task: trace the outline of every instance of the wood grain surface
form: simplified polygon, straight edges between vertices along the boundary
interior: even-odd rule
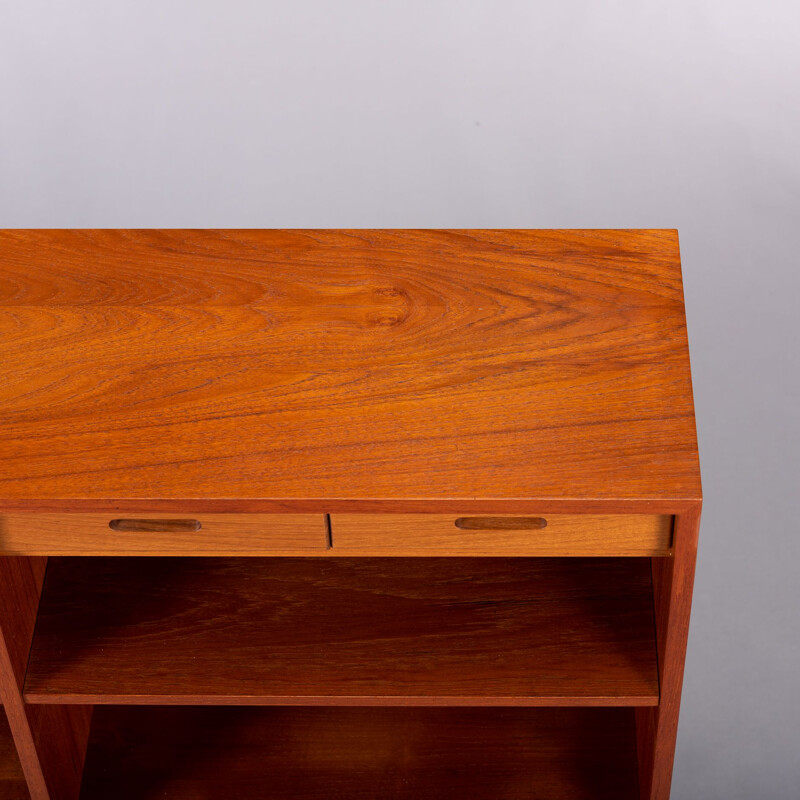
[[[523,517],[517,525],[517,517],[463,517],[433,514],[332,514],[331,519],[332,555],[482,556],[666,556],[671,552],[672,516],[666,515],[549,515],[545,518]],[[533,528],[527,526],[531,519],[538,522]],[[466,518],[467,524],[457,524]]]
[[[5,710],[16,749],[32,800],[75,800],[79,789],[88,739],[92,708],[78,705],[67,707],[51,706],[31,707],[24,703],[22,693],[27,665],[47,562],[46,558],[0,557],[0,702]]]
[[[443,512],[454,499],[490,501],[488,511],[523,510],[508,504],[529,500],[675,503],[701,497],[676,231],[52,231],[0,232],[0,358],[5,372],[0,391],[0,509],[102,510],[135,499],[267,504],[261,510],[329,511],[332,499],[352,512],[380,501],[409,512],[406,500]]]
[[[649,559],[356,558],[194,559],[51,559],[27,674],[25,697],[30,703],[194,703],[432,705],[655,705],[659,699]]]
[[[0,554],[51,555],[74,556],[105,555],[196,556],[301,555],[327,551],[329,535],[325,517],[321,514],[196,514],[190,521],[193,525],[176,525],[174,515],[140,511],[136,517],[124,521],[137,524],[121,526],[137,530],[113,529],[114,515],[106,513],[41,513],[23,512],[0,514]]]
[[[686,654],[701,513],[699,507],[693,512],[680,515],[676,521],[674,557],[667,559],[653,559],[652,563],[661,699],[658,708],[637,708],[637,731],[640,763],[641,797],[645,800],[669,800]]]
[[[637,800],[636,759],[632,709],[499,709],[218,708],[98,707],[81,800],[250,800],[275,797],[284,800],[626,800]]]
[[[172,797],[183,800],[258,797],[411,797],[620,798],[668,800],[694,573],[701,495],[677,232],[431,230],[0,231],[0,553],[28,553],[31,558],[0,556],[0,694],[32,800],[76,800],[94,703],[99,704],[84,788],[85,799]],[[555,515],[677,515],[671,550],[659,539],[658,558],[54,558],[51,553],[202,553],[203,535],[216,532],[215,545],[262,553],[263,536],[233,519],[242,513],[332,515],[314,534],[329,555],[374,554],[404,534],[404,547],[451,546],[435,529],[441,520],[482,555],[497,554],[501,537],[553,536]],[[107,529],[112,519],[156,519],[197,518],[202,527],[172,523],[170,531]],[[291,705],[296,708],[125,708],[149,703]],[[19,787],[4,748],[0,713],[0,791]],[[635,705],[637,709],[502,708],[513,705]],[[313,705],[437,705],[451,708],[318,708]],[[502,521],[509,513],[538,519],[525,530],[509,529]],[[469,520],[482,515],[501,520],[489,531]],[[161,534],[179,549],[151,549]]]
[[[24,777],[2,704],[0,704],[0,797],[4,800],[31,800]]]

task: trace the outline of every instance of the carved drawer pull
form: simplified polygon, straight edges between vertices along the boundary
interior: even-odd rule
[[[200,521],[193,519],[114,519],[109,522],[109,526],[112,530],[122,532],[188,532],[201,530],[202,526]]]
[[[541,530],[547,526],[547,519],[540,517],[460,517],[455,520],[455,526],[460,529],[467,530]]]

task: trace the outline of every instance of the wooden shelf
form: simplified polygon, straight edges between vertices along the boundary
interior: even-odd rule
[[[369,558],[339,559],[309,558],[241,559],[191,558],[57,558],[48,567],[26,681],[25,696],[30,703],[128,704],[399,705],[654,705],[659,702],[650,565],[649,559]]]
[[[157,800],[249,800],[258,796],[286,800],[344,798],[351,800],[418,800],[422,798],[466,798],[480,800],[633,800],[638,797],[634,709],[345,708],[117,707],[96,708],[80,800]]]
[[[0,799],[5,800],[29,800],[29,795],[4,710],[0,704]]]

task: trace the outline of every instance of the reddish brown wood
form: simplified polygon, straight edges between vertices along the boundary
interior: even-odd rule
[[[464,530],[496,530],[540,530],[547,527],[547,519],[540,517],[494,517],[485,516],[481,517],[460,517],[455,519],[454,523],[457,528]]]
[[[52,559],[27,675],[25,697],[32,703],[176,703],[490,705],[652,705],[658,702],[650,570],[648,559],[389,558],[385,559],[144,559]]]
[[[0,554],[37,556],[42,555],[83,556],[237,556],[310,555],[324,553],[329,548],[329,531],[324,514],[261,514],[247,513],[199,514],[196,519],[178,521],[169,517],[160,520],[152,511],[147,519],[115,519],[105,513],[62,513],[0,512]]]
[[[285,800],[376,800],[499,800],[637,800],[635,740],[632,709],[498,709],[218,708],[146,708],[98,707],[81,800],[238,800],[267,797]]]
[[[652,559],[653,579],[661,700],[658,708],[637,710],[638,743],[640,766],[641,796],[643,800],[669,800],[690,616],[701,508],[699,503],[693,512],[681,514],[676,519],[674,557],[662,559]]]
[[[321,508],[330,513],[453,513],[458,515],[471,514],[563,514],[586,513],[611,514],[623,513],[638,514],[642,513],[667,514],[680,513],[695,507],[698,501],[689,499],[663,500],[591,499],[443,499],[434,501],[414,499],[379,500],[371,499],[327,499],[323,502],[320,498],[258,499],[212,499],[196,498],[167,500],[147,499],[148,511],[153,513],[188,514],[211,513],[320,513]],[[142,512],[142,500],[88,499],[77,498],[73,500],[44,499],[40,500],[2,499],[2,510],[7,512],[102,513],[119,515]]]
[[[37,707],[26,706],[26,712],[36,753],[48,792],[46,796],[42,794],[42,800],[74,800],[77,796],[81,782],[93,708],[87,705],[79,705],[67,707],[42,705]],[[37,799],[32,790],[33,800]]]
[[[194,519],[114,519],[109,522],[108,526],[112,531],[133,532],[176,532],[199,531],[202,527],[202,523]]]
[[[5,708],[21,762],[33,800],[45,800],[49,796],[40,761],[36,751],[34,737],[22,698],[22,689],[39,599],[47,562],[47,558],[0,558],[0,702]]]
[[[0,557],[0,647],[4,647],[3,667],[0,671],[0,689],[5,697],[12,697],[22,689],[39,603],[48,560],[43,557]]]
[[[39,601],[47,563],[47,558],[0,557],[0,700],[5,709],[32,800],[75,800],[79,789],[91,718],[91,708],[81,706],[41,708],[26,707],[21,695]]]
[[[336,556],[455,556],[618,557],[664,556],[671,553],[673,515],[637,515],[627,514],[605,515],[580,514],[574,515],[547,515],[546,524],[528,528],[516,517],[484,517],[460,518],[456,515],[422,514],[330,514],[332,546],[327,555]],[[468,529],[458,525],[458,519],[474,520]],[[491,521],[491,528],[481,524],[487,519]],[[532,518],[542,523],[545,518]]]
[[[0,797],[4,800],[30,800],[25,780],[3,707],[0,703]]]
[[[701,494],[677,238],[675,231],[7,231],[0,234],[0,551],[51,555],[65,545],[44,512],[102,514],[103,520],[133,518],[201,519],[209,513],[452,514],[456,517],[650,514],[678,516],[675,553],[652,562],[661,687],[660,707],[637,709],[639,772],[643,800],[667,800],[675,742]],[[304,690],[316,702],[387,702],[378,682],[393,690],[411,680],[424,702],[656,703],[652,612],[645,623],[644,578],[625,573],[617,587],[588,585],[572,590],[565,574],[545,567],[538,600],[508,593],[529,567],[510,559],[500,577],[476,568],[477,584],[443,600],[433,590],[450,590],[423,562],[388,594],[379,586],[301,581],[296,568],[279,588],[277,560],[264,586],[252,562],[241,590],[224,581],[163,573],[165,561],[119,568],[125,592],[106,581],[81,586],[77,561],[61,610],[49,601],[31,681],[42,680],[35,709],[20,696],[45,559],[0,559],[11,584],[0,583],[0,689],[34,800],[74,800],[89,722],[89,709],[59,703],[99,702],[305,702]],[[565,785],[588,786],[592,770],[582,756],[554,761]],[[32,517],[14,530],[35,531],[43,550],[14,551],[9,521],[15,511]],[[464,767],[442,748],[433,766],[432,796],[446,796],[444,776]],[[346,792],[340,796],[403,796],[406,786]],[[317,538],[325,548],[337,534],[331,520]],[[330,656],[332,665],[355,683],[322,674]],[[472,797],[484,785],[476,778],[460,794]],[[277,643],[273,662],[259,624]],[[321,784],[310,781],[298,795],[311,797]],[[201,532],[168,532],[171,537],[211,534],[204,523]],[[190,797],[202,791],[192,777],[184,786]],[[498,772],[500,792],[515,781]],[[496,709],[486,732],[502,727]],[[102,647],[114,655],[104,667]]]
[[[524,500],[680,501],[701,496],[677,238],[673,231],[35,231],[0,233],[0,353],[5,379],[0,387],[0,508],[101,508],[133,498],[273,501],[293,510],[331,511],[330,498],[346,503],[428,501],[427,510],[441,510],[454,499],[490,498],[497,514]]]

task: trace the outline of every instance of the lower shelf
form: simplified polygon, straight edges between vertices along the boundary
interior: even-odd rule
[[[539,708],[179,707],[105,706],[96,708],[80,800],[153,800],[167,797],[173,800],[251,800],[258,797],[279,800],[426,800],[454,798],[481,800],[627,800],[638,798],[634,710],[627,708]]]
[[[0,799],[5,800],[29,800],[29,796],[16,751],[11,735],[3,708],[0,705]]]

